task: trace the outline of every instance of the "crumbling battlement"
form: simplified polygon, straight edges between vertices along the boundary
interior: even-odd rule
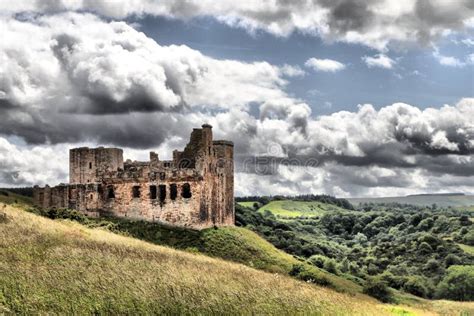
[[[200,229],[215,226],[234,225],[233,143],[228,141],[212,141],[212,127],[206,123],[202,128],[193,130],[189,142],[183,151],[173,150],[173,160],[160,160],[158,154],[150,151],[150,160],[145,162],[123,160],[123,150],[118,148],[76,148],[70,150],[70,184],[61,184],[55,187],[35,187],[33,191],[35,204],[43,208],[68,208],[75,209],[91,216],[109,215],[160,222],[173,225]]]

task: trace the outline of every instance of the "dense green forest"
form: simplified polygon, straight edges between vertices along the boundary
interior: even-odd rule
[[[254,198],[255,202],[251,207],[236,206],[236,225],[244,226],[258,233],[277,247],[296,256],[306,258],[308,262],[332,273],[350,278],[366,286],[367,293],[385,300],[390,300],[390,291],[384,294],[383,288],[387,286],[427,298],[445,298],[457,300],[474,300],[474,257],[472,251],[474,243],[474,227],[471,220],[474,215],[473,211],[463,211],[447,208],[429,207],[395,204],[364,204],[357,208],[347,207],[345,211],[327,212],[320,216],[291,218],[278,217],[266,210],[262,202],[267,203],[273,198],[259,198],[252,197],[248,199],[240,199],[249,203]],[[346,206],[347,201],[323,196],[312,196],[309,200]],[[301,201],[301,196],[294,200]]]

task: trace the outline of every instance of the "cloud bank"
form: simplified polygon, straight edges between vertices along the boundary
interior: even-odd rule
[[[381,1],[367,0],[305,0],[287,1],[271,0],[238,2],[227,0],[216,1],[204,0],[173,1],[133,0],[112,1],[104,0],[89,1],[85,0],[68,0],[46,1],[26,0],[13,2],[1,2],[0,11],[15,13],[27,11],[50,13],[61,12],[66,10],[87,11],[111,18],[122,18],[134,15],[153,15],[181,19],[190,19],[195,17],[210,16],[230,26],[245,29],[252,33],[262,30],[278,36],[287,36],[296,31],[320,37],[329,41],[333,40],[361,44],[381,50],[386,50],[389,45],[403,43],[427,44],[448,33],[473,26],[474,4],[469,0],[407,0],[399,1],[385,0]]]
[[[474,99],[462,99],[457,104],[422,110],[413,105],[396,103],[377,110],[370,104],[360,105],[356,112],[344,111],[314,118],[310,106],[286,93],[287,77],[304,76],[304,71],[295,66],[286,65],[278,66],[263,62],[246,63],[238,61],[213,59],[185,46],[162,46],[124,22],[105,21],[92,14],[78,13],[55,14],[16,18],[5,16],[0,19],[1,27],[5,34],[0,43],[0,76],[6,80],[0,80],[0,185],[54,184],[67,180],[67,148],[83,145],[110,145],[126,147],[126,156],[138,156],[136,149],[152,149],[169,156],[172,149],[184,146],[191,129],[207,122],[213,125],[216,138],[233,139],[236,151],[236,194],[287,194],[324,192],[339,195],[381,195],[400,193],[451,191],[470,192],[474,183]]]

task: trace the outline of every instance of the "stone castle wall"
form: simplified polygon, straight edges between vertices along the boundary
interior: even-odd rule
[[[203,124],[202,129],[194,129],[189,142],[183,151],[173,151],[173,160],[161,161],[156,153],[150,152],[150,161],[144,162],[123,161],[122,150],[117,148],[78,148],[70,150],[70,183],[54,187],[34,188],[34,200],[37,205],[44,208],[69,208],[78,210],[90,216],[108,215],[159,222],[198,229],[216,226],[234,225],[235,217],[234,211],[233,176],[233,143],[226,141],[212,141],[212,126]]]

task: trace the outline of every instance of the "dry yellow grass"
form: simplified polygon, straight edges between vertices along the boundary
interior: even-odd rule
[[[0,205],[0,313],[29,314],[34,313],[67,314],[154,314],[159,313],[180,314],[282,314],[347,315],[404,315],[432,315],[439,313],[450,315],[459,315],[461,311],[474,312],[473,303],[464,303],[419,301],[415,307],[397,306],[382,304],[367,296],[342,294],[329,289],[300,282],[285,276],[263,272],[242,265],[163,247],[97,229],[88,229],[77,223],[66,221],[54,221],[25,212],[13,206]]]

